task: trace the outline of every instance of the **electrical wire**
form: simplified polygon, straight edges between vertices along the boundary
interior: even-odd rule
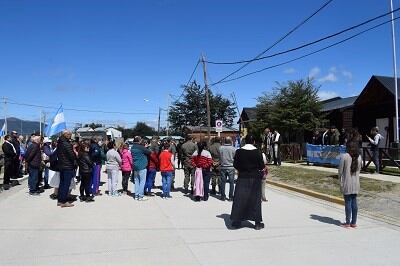
[[[266,49],[257,55],[254,59],[261,57],[263,55],[274,47],[281,42],[298,29],[313,17],[316,15],[332,2],[334,0],[329,0],[326,2],[319,8],[309,16],[291,30],[283,36],[276,41],[270,46]],[[240,67],[236,70],[227,75],[223,78],[216,82],[216,84],[221,83],[228,78],[237,73],[244,68],[249,65],[252,61],[246,63]]]
[[[185,90],[186,87],[188,86],[192,79],[200,63],[200,60],[198,60],[193,71],[192,72],[192,73],[183,90],[179,97],[174,101],[178,102],[184,94]]]
[[[314,51],[293,59],[277,64],[263,68],[259,70],[248,73],[235,78],[230,79],[214,84],[209,85],[211,86],[216,85],[221,83],[225,83],[237,80],[248,76],[262,72],[266,70],[278,67],[307,57],[320,52],[328,49],[343,43],[361,35],[367,32],[382,26],[386,24],[391,22],[392,20],[390,20],[376,25],[360,32],[344,39],[340,41],[334,43],[330,45]],[[396,17],[398,18],[394,18],[393,21],[399,19],[400,17]]]
[[[85,109],[67,108],[63,108],[63,109],[68,111],[85,112],[95,113],[112,114],[132,115],[154,115],[159,113],[153,112],[130,112],[110,111],[97,110]],[[41,105],[24,103],[16,102],[12,101],[8,101],[7,104],[22,106],[36,107],[40,108],[53,109],[58,109],[59,107]]]
[[[347,32],[353,30],[370,23],[374,21],[389,15],[396,12],[400,10],[400,8],[396,8],[398,9],[393,10],[393,12],[388,12],[367,20],[360,23],[337,32],[326,36],[311,42],[298,46],[294,48],[279,52],[272,54],[273,55],[264,56],[248,60],[243,60],[230,62],[226,62],[206,61],[206,62],[210,64],[221,65],[230,65],[237,64],[248,63],[274,57],[302,49],[304,48],[318,43],[332,38]]]

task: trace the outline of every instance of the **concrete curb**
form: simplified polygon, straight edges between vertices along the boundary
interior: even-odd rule
[[[320,193],[310,190],[296,187],[275,181],[267,180],[267,184],[268,184],[282,188],[306,195],[330,202],[342,205],[344,205],[344,199],[337,197]]]

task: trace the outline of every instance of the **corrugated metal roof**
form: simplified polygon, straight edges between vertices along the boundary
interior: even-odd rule
[[[350,107],[354,105],[354,103],[358,97],[359,96],[354,96],[352,97],[342,98],[332,101],[327,102],[322,105],[322,107],[321,111],[324,112]]]

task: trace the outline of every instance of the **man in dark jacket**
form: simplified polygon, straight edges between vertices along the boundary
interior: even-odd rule
[[[16,157],[14,158],[13,165],[13,174],[11,178],[16,179],[20,177],[20,143],[18,139],[18,134],[16,131],[12,131],[11,143],[14,145],[16,152]]]
[[[40,192],[37,185],[38,185],[39,171],[41,164],[41,157],[40,140],[40,136],[36,136],[32,139],[32,143],[29,147],[26,153],[26,162],[28,163],[29,171],[28,183],[29,189],[29,194],[34,196],[40,194]]]
[[[2,146],[2,150],[4,154],[4,173],[3,186],[6,191],[10,188],[10,179],[12,176],[14,172],[13,163],[15,159],[16,155],[16,150],[13,144],[10,142],[11,138],[8,134],[4,137],[5,141]]]
[[[98,195],[99,193],[100,180],[102,161],[102,149],[95,138],[93,138],[90,145],[89,154],[90,158],[93,163],[93,165],[91,175],[91,191],[92,195]]]
[[[75,206],[67,201],[71,181],[74,176],[74,172],[76,160],[76,155],[73,149],[71,142],[71,137],[72,135],[70,131],[65,130],[62,134],[58,141],[57,148],[58,163],[58,167],[60,172],[60,181],[58,195],[58,206],[65,207],[72,207]]]

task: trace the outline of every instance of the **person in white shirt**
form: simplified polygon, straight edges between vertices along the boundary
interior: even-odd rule
[[[376,169],[375,173],[380,173],[380,169],[379,152],[379,144],[381,139],[383,139],[382,135],[379,134],[379,128],[377,127],[373,127],[371,130],[371,137],[367,135],[367,137],[370,143],[372,155],[372,159],[374,163]]]

